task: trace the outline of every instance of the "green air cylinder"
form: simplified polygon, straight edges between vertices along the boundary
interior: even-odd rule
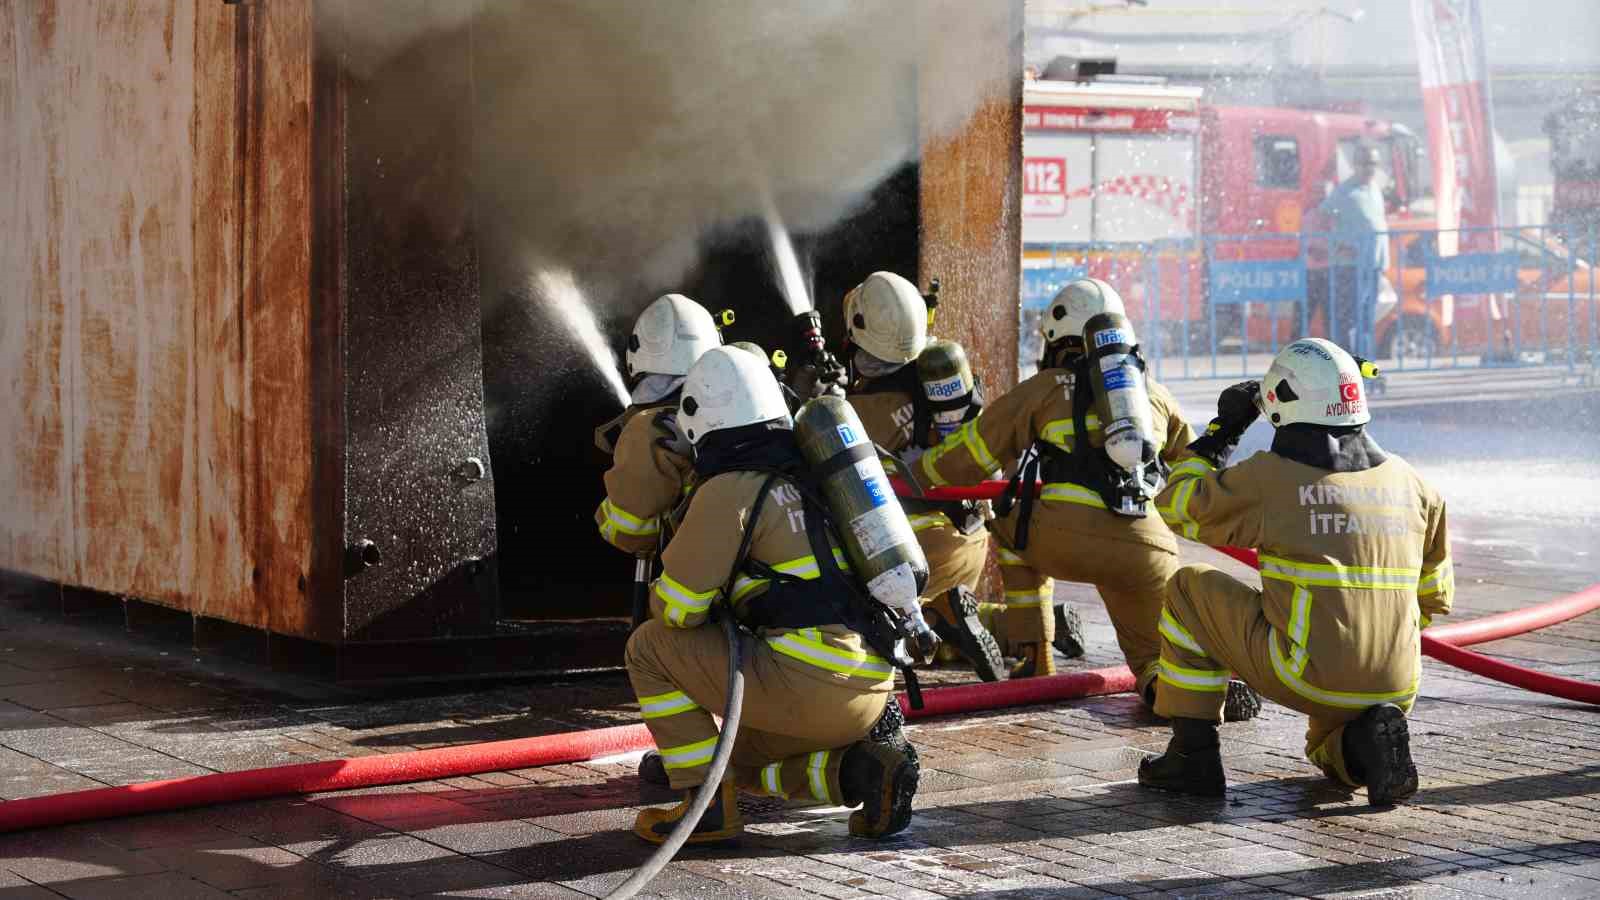
[[[974,395],[975,380],[963,346],[956,341],[935,338],[930,340],[916,361],[917,374],[931,412],[936,441],[941,441],[960,426],[966,420]]]
[[[840,534],[851,567],[877,601],[894,610],[920,618],[919,596],[929,577],[929,566],[866,432],[853,408],[842,398],[826,395],[808,401],[795,416],[794,433],[804,459],[809,463]]]
[[[1138,340],[1130,321],[1119,312],[1102,312],[1086,321],[1083,335],[1096,416],[1100,419],[1105,451],[1110,460],[1130,475],[1132,485],[1146,485],[1159,448],[1154,437],[1153,418],[1144,372],[1144,363],[1138,351]],[[1143,515],[1147,492],[1135,487],[1114,512],[1134,516]]]

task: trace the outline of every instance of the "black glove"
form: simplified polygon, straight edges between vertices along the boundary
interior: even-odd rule
[[[1217,408],[1219,413],[1212,423],[1220,430],[1240,437],[1260,415],[1258,401],[1260,390],[1259,382],[1252,380],[1238,383],[1227,388],[1219,395]],[[1214,429],[1208,428],[1208,433]]]
[[[657,429],[656,444],[666,450],[686,459],[691,457],[691,445],[678,426],[675,408],[655,413],[653,423]]]
[[[1246,381],[1228,387],[1220,395],[1218,401],[1218,415],[1211,421],[1203,435],[1188,446],[1190,451],[1219,467],[1225,466],[1243,434],[1260,415],[1257,399],[1259,395],[1259,381]]]

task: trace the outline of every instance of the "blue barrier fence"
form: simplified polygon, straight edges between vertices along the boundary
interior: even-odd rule
[[[1267,233],[1131,243],[1025,245],[1022,300],[1024,370],[1039,357],[1038,318],[1054,293],[1069,281],[1086,276],[1106,279],[1122,293],[1156,377],[1164,379],[1256,375],[1284,342],[1306,335],[1328,338],[1390,371],[1465,366],[1555,365],[1592,367],[1600,351],[1600,288],[1593,263],[1600,258],[1600,230],[1576,234],[1545,227],[1489,229],[1398,229],[1363,241],[1329,233]]]

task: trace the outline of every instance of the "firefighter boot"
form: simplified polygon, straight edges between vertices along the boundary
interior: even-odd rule
[[[1081,619],[1077,611],[1063,603],[1054,606],[1055,634],[1051,644],[1067,659],[1076,659],[1085,656],[1085,644]]]
[[[920,768],[916,751],[898,730],[886,740],[869,739],[852,744],[841,762],[840,781],[845,806],[862,806],[849,817],[849,831],[854,836],[878,839],[887,837],[905,829],[911,820],[913,799],[918,784]]]
[[[1029,642],[1017,644],[1018,663],[1011,668],[1009,675],[1011,679],[1055,675],[1055,665],[1050,645],[1039,642]]]
[[[640,760],[638,766],[638,776],[642,782],[653,785],[666,786],[670,784],[661,755],[658,750],[651,750],[646,752]]]
[[[1171,719],[1173,734],[1165,753],[1159,757],[1142,759],[1138,768],[1138,780],[1141,785],[1167,791],[1207,797],[1222,797],[1225,793],[1226,783],[1221,758],[1217,724],[1210,721],[1180,717]]]
[[[972,665],[980,680],[987,682],[997,681],[1005,676],[1005,666],[998,644],[979,619],[977,598],[966,588],[958,586],[946,592],[927,605],[927,610],[933,613],[930,624],[934,631],[946,645],[954,645]]]
[[[1366,709],[1354,722],[1347,725],[1341,739],[1346,768],[1353,779],[1366,785],[1370,807],[1387,806],[1411,796],[1418,789],[1418,775],[1409,749],[1409,731],[1404,712],[1395,704],[1383,704]]]
[[[1223,711],[1224,722],[1237,722],[1251,720],[1261,711],[1262,700],[1259,694],[1245,682],[1239,679],[1229,679]],[[1153,680],[1145,687],[1142,697],[1147,707],[1153,711],[1156,704],[1155,698],[1158,682]]]
[[[687,814],[697,790],[716,790],[716,795],[687,840],[692,845],[737,840],[742,833],[743,825],[737,804],[736,788],[732,779],[728,778],[716,787],[704,785],[683,792],[683,800],[672,808],[648,808],[640,810],[635,819],[634,833],[646,841],[656,844],[664,843],[680,820]]]

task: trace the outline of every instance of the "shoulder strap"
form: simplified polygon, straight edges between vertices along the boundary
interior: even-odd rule
[[[770,491],[779,474],[774,471],[768,473],[761,485],[752,504],[745,528],[733,562],[723,588],[723,599],[731,609],[734,584],[747,559],[755,531],[759,523],[761,510]]]

